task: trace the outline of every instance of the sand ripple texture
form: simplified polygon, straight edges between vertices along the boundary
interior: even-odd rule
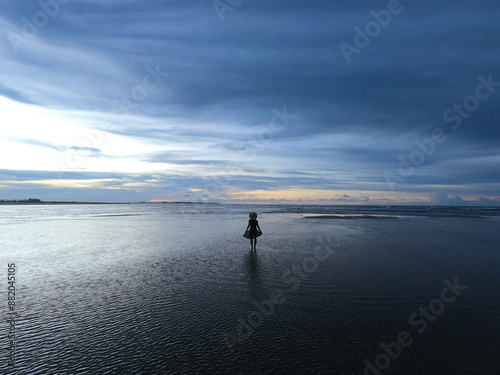
[[[3,263],[16,261],[18,303],[16,369],[7,367],[6,340],[2,339],[3,359],[0,363],[0,373],[19,375],[90,374],[362,374],[368,360],[373,363],[383,350],[379,344],[395,341],[400,332],[407,331],[413,340],[381,374],[497,374],[500,330],[500,294],[498,290],[498,233],[495,220],[414,216],[401,220],[375,220],[358,218],[339,220],[303,219],[303,214],[325,214],[311,208],[303,213],[296,207],[285,213],[283,207],[270,207],[259,218],[264,235],[259,238],[257,254],[249,253],[249,241],[241,237],[245,228],[248,209],[209,207],[211,215],[194,207],[99,207],[59,208],[34,214],[31,221],[25,211],[0,222],[5,228],[0,256]],[[409,317],[416,313],[441,297],[445,279],[455,279],[468,287],[419,333]],[[7,323],[2,319],[0,330],[7,333]]]

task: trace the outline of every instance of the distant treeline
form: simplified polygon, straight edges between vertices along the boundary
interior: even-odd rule
[[[96,202],[86,202],[64,201],[43,201],[39,199],[35,198],[27,198],[29,199],[12,200],[8,200],[0,199],[0,205],[17,205],[40,204],[106,204],[108,203]]]
[[[27,198],[29,199],[15,200],[8,200],[0,199],[0,203],[41,203],[43,202],[39,199],[35,198]]]
[[[27,198],[29,199],[12,200],[8,200],[0,199],[0,205],[25,205],[48,204],[131,204],[131,202],[87,202],[65,201],[43,201],[37,198]],[[155,202],[135,202],[142,204],[148,203],[177,204],[210,204],[208,205],[216,204],[220,204],[215,202],[200,202],[178,201],[174,202],[160,201]]]

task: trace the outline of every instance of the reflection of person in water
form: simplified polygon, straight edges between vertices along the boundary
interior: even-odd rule
[[[247,229],[246,227],[245,237],[250,239],[251,246],[251,250],[256,250],[257,238],[259,236],[262,234],[258,221],[256,220],[257,216],[256,212],[251,212],[249,215],[250,218],[248,224]]]

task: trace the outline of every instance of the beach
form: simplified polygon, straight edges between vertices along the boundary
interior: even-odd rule
[[[0,223],[3,232],[0,258],[7,274],[7,264],[16,264],[16,368],[8,367],[6,359],[0,363],[0,372],[12,374],[400,374],[493,374],[498,371],[500,358],[499,223],[499,208],[329,206],[133,204],[121,205],[0,206]],[[256,211],[263,234],[258,240],[256,255],[251,253],[249,241],[242,237],[251,211]],[[7,332],[8,302],[3,303],[2,331]]]

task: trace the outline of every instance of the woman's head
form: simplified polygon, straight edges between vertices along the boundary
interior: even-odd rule
[[[253,212],[251,212],[250,214],[249,212],[249,217],[252,219],[256,219],[257,217],[257,213]]]

